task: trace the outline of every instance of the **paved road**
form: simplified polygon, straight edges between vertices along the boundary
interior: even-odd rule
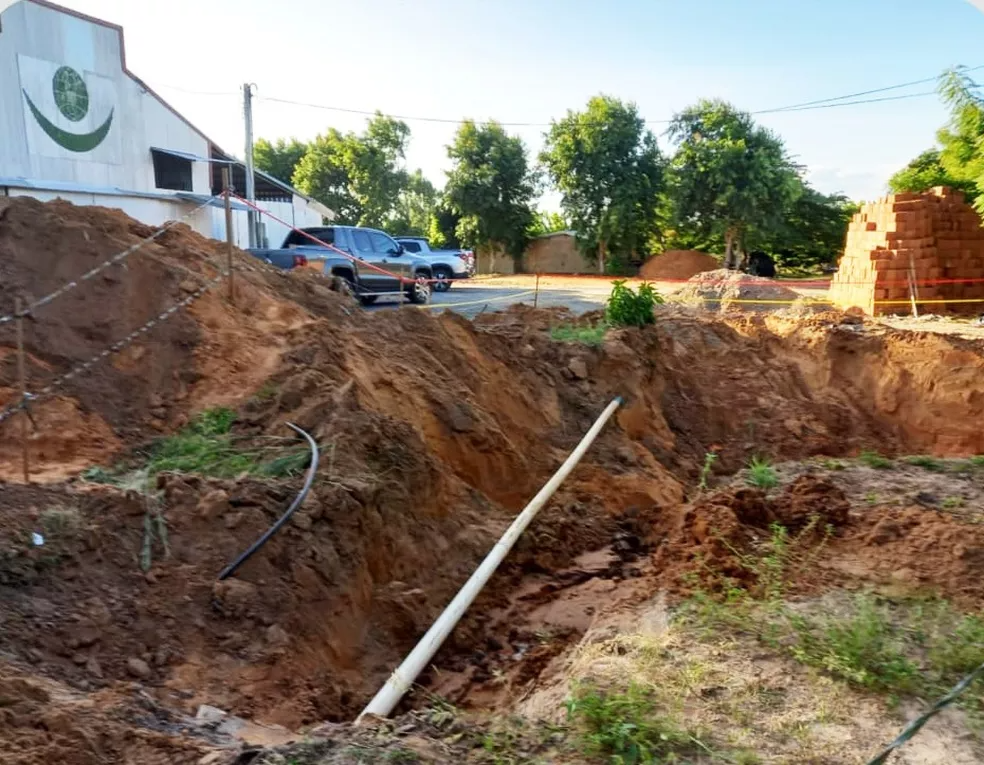
[[[430,312],[435,313],[448,309],[472,318],[483,312],[503,310],[512,304],[522,303],[530,305],[534,303],[534,283],[504,286],[492,280],[485,282],[480,281],[455,284],[447,293],[433,292]],[[611,290],[610,283],[587,282],[583,285],[540,288],[537,297],[538,307],[565,306],[576,313],[584,313],[602,308]],[[397,307],[396,300],[387,298],[379,301],[371,310],[387,310]]]

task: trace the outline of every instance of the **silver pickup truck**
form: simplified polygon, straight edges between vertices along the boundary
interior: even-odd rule
[[[290,232],[279,250],[249,250],[255,257],[272,262],[283,259],[284,252],[303,257],[305,262],[302,267],[314,269],[329,277],[338,277],[346,281],[363,305],[370,305],[383,296],[406,297],[411,303],[424,304],[429,302],[434,272],[427,261],[406,251],[404,247],[385,233],[374,229],[348,226],[321,226]],[[324,244],[312,241],[312,236]]]
[[[427,239],[422,237],[401,236],[395,238],[397,242],[401,243],[407,251],[423,258],[430,264],[434,275],[434,291],[444,292],[450,289],[453,280],[469,278],[474,272],[474,254],[467,250],[433,250]]]

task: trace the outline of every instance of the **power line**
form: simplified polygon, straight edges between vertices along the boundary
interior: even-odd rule
[[[759,115],[816,110],[844,106],[852,106],[925,97],[936,95],[935,91],[929,91],[903,95],[864,99],[859,97],[938,81],[938,76],[834,97],[805,102],[767,109],[752,111],[751,115]],[[355,109],[274,97],[257,96],[260,100],[289,105],[371,117],[382,112]],[[409,122],[413,121],[443,124],[462,124],[469,120],[424,116],[389,114],[383,114],[390,118]],[[549,127],[554,123],[546,122],[498,122],[504,127]],[[670,119],[646,120],[646,124],[670,124]],[[983,65],[962,70],[966,72],[984,69]]]

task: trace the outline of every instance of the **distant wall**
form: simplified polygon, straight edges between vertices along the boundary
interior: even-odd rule
[[[585,259],[578,246],[575,236],[567,232],[560,232],[535,238],[528,246],[524,254],[523,270],[530,273],[595,273],[597,269]]]
[[[984,303],[963,301],[984,299],[984,281],[958,283],[960,279],[984,279],[984,233],[979,215],[965,202],[961,193],[943,187],[922,194],[908,193],[892,195],[864,205],[849,225],[845,251],[830,287],[829,298],[839,308],[859,307],[867,314],[909,313],[910,309],[907,273],[912,264],[917,282],[930,281],[917,286],[918,300],[941,301],[920,306],[922,312],[976,314],[984,311]]]
[[[579,250],[575,236],[567,232],[559,232],[534,238],[528,245],[524,253],[519,271],[525,273],[564,273],[575,274],[596,272],[596,267],[586,260]],[[477,248],[477,273],[489,273],[510,274],[517,273],[515,260],[500,249]]]

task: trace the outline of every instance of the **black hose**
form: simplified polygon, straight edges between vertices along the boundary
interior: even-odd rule
[[[305,499],[313,483],[319,463],[319,451],[315,440],[306,432],[289,421],[286,425],[307,439],[311,452],[311,462],[305,482],[300,492],[283,515],[255,542],[232,563],[227,566],[217,577],[220,581],[229,577],[270,539],[288,520]]]

